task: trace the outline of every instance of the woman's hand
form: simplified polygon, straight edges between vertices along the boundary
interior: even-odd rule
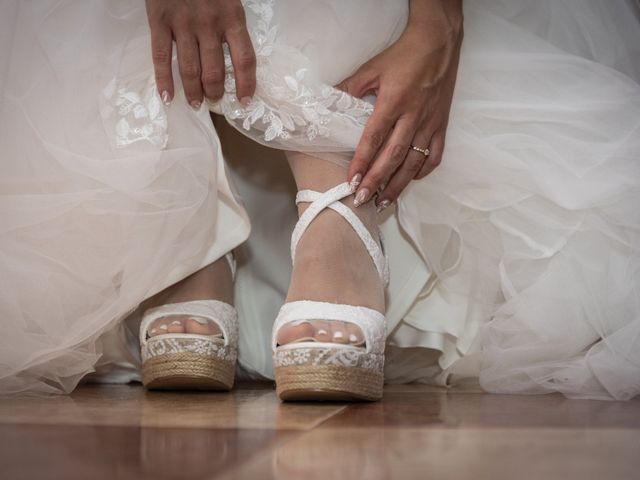
[[[377,200],[378,210],[385,208],[395,200],[412,179],[422,178],[431,172],[441,161],[456,76],[462,36],[462,0],[411,0],[409,23],[398,41],[365,64],[337,87],[359,98],[371,91],[377,95],[374,111],[365,128],[349,168],[348,179],[357,190],[354,202],[357,206],[370,200],[375,192],[382,188]],[[428,156],[411,148],[411,145],[431,151]]]
[[[228,43],[236,78],[236,94],[241,103],[247,104],[255,90],[255,53],[246,26],[244,8],[239,0],[146,0],[147,14],[151,32],[152,51],[157,87],[163,101],[167,104],[174,98],[174,87],[171,67],[173,40],[176,41],[179,69],[187,100],[194,109],[199,109],[204,96],[212,101],[218,100],[224,92],[225,67],[222,47],[223,41]]]

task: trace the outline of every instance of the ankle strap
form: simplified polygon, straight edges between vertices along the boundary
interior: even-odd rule
[[[366,227],[354,212],[339,200],[353,194],[353,189],[349,183],[345,182],[322,193],[311,190],[302,190],[297,193],[296,204],[304,202],[312,202],[300,217],[292,233],[291,248],[291,254],[292,262],[295,261],[295,253],[300,239],[310,224],[323,209],[329,208],[335,211],[348,221],[364,244],[373,261],[384,284],[388,283],[389,272],[387,259],[383,250],[379,246]]]

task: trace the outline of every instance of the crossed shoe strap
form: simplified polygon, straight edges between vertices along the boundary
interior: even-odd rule
[[[365,246],[374,263],[382,281],[387,285],[389,276],[388,262],[385,254],[366,227],[354,212],[339,200],[352,194],[353,190],[349,183],[345,182],[322,193],[311,190],[302,190],[297,193],[296,204],[304,202],[312,202],[300,217],[292,233],[291,248],[291,258],[294,263],[297,246],[302,236],[312,221],[326,208],[330,208],[342,216],[353,228]]]

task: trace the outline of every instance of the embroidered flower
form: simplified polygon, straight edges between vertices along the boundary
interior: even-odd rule
[[[246,107],[241,105],[235,95],[235,76],[229,50],[225,47],[224,52],[226,76],[224,81],[225,93],[215,108],[231,121],[238,121],[237,125],[246,131],[261,132],[263,140],[268,143],[277,140],[290,140],[293,136],[312,143],[317,137],[328,137],[331,133],[329,126],[333,118],[337,115],[355,124],[364,125],[373,111],[372,105],[334,88],[308,79],[308,70],[302,67],[287,75],[281,75],[273,65],[273,55],[277,33],[277,27],[271,25],[273,14],[273,0],[248,0],[244,2],[245,7],[256,15],[255,25],[250,32],[256,55],[256,67],[257,89],[252,101]]]

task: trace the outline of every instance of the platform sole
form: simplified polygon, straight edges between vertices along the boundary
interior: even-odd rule
[[[384,378],[383,373],[364,368],[332,365],[290,365],[275,368],[276,391],[279,398],[284,401],[376,401],[382,399]]]
[[[160,355],[150,358],[142,364],[142,380],[146,388],[156,390],[189,390],[228,391],[233,387],[235,376],[235,364],[228,362],[216,357],[188,352],[182,353],[171,353]]]

